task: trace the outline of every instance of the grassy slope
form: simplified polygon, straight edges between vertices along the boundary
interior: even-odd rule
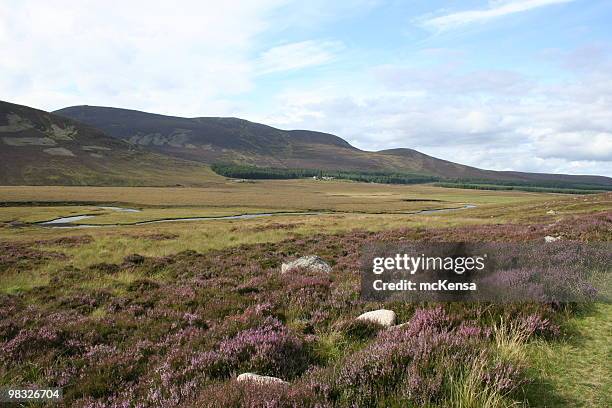
[[[612,407],[612,304],[597,304],[582,315],[572,318],[568,324],[572,333],[564,340],[557,342],[538,341],[528,345],[529,358],[534,364],[534,373],[538,379],[528,390],[530,405],[536,407]]]
[[[205,185],[211,180],[223,180],[205,165],[150,152],[128,143],[111,137],[98,130],[66,118],[28,107],[0,101],[0,185],[117,185],[128,186],[151,185],[167,186],[178,185]]]

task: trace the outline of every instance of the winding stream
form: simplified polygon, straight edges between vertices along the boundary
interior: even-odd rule
[[[74,222],[86,219],[94,218],[98,215],[81,215],[57,218],[49,221],[39,222],[34,224],[48,228],[95,228],[153,224],[158,223],[200,221],[248,219],[277,216],[310,216],[315,215],[338,214],[331,212],[277,212],[275,213],[261,213],[208,217],[171,218],[122,224],[74,224]],[[465,205],[458,207],[420,210],[408,213],[393,213],[397,215],[415,215],[455,211],[473,208],[477,206],[469,203]],[[122,212],[139,212],[142,210],[127,208],[103,206],[98,206],[96,208]]]

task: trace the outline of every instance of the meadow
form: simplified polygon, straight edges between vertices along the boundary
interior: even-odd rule
[[[517,406],[610,406],[610,306],[603,304],[491,304],[367,302],[360,300],[358,265],[361,247],[371,241],[428,240],[518,241],[541,240],[549,234],[570,242],[612,241],[612,194],[576,195],[450,189],[425,185],[395,186],[337,181],[275,180],[244,183],[215,179],[205,188],[41,187],[0,187],[0,385],[35,385],[64,387],[64,406],[90,407],[125,406],[431,406],[494,407]],[[130,225],[135,222],[184,217],[249,214],[267,212],[321,212],[317,215],[281,215],[265,218]],[[307,254],[319,255],[333,266],[330,275],[303,271],[281,276],[280,263]],[[395,311],[404,328],[393,330],[353,320],[362,312],[384,307]],[[125,225],[75,229],[46,228],[32,223],[83,213],[97,216],[80,222]],[[235,376],[246,371],[283,378],[289,385],[236,383]],[[104,210],[98,206],[120,206],[142,210],[138,214]],[[463,208],[446,212],[424,213],[420,210]]]

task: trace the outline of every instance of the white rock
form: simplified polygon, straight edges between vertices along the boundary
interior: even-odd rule
[[[389,327],[395,325],[396,319],[396,315],[394,311],[384,309],[376,310],[364,313],[357,317],[357,320],[362,320],[369,321],[380,324],[385,327]]]
[[[270,376],[265,376],[252,373],[244,373],[237,376],[236,381],[241,382],[256,382],[262,384],[271,384],[288,385],[289,383],[279,378]]]
[[[547,211],[547,214],[552,215],[558,214],[555,212],[557,211],[551,210]]]
[[[544,239],[546,243],[556,242],[557,241],[561,240],[561,237],[559,236],[555,237],[551,236],[545,236]]]
[[[281,273],[286,273],[294,269],[298,268],[318,272],[318,271],[327,273],[331,273],[332,269],[330,265],[318,256],[311,255],[309,256],[305,256],[291,262],[283,263],[281,267]]]

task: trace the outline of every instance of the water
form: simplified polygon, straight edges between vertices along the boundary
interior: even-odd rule
[[[95,215],[80,215],[76,216],[63,217],[48,221],[40,223],[40,225],[46,225],[69,224],[78,221],[95,217]],[[99,206],[95,208],[101,209],[122,212],[139,212],[142,210],[135,209],[118,207],[108,206]],[[62,225],[63,228],[70,227],[76,227],[74,226],[68,226]],[[79,227],[84,227],[87,225],[80,224]]]
[[[108,206],[99,206],[96,208],[102,209],[115,211],[122,212],[129,212],[134,213],[141,212],[141,210],[135,209],[118,207]]]
[[[262,213],[210,217],[173,218],[139,222],[128,224],[70,224],[76,221],[96,217],[93,215],[85,215],[60,218],[38,224],[53,228],[82,228],[111,227],[133,225],[141,225],[172,222],[206,221],[211,220],[227,220],[248,219],[277,216],[287,216],[291,215],[298,216],[324,215],[334,213],[304,212],[305,213],[291,212],[282,212],[277,213]],[[468,204],[461,207],[422,210],[411,213],[399,213],[396,215],[414,215],[454,211],[466,209],[475,208],[476,206],[472,204]],[[117,211],[132,212],[141,212],[139,210],[117,207],[97,207],[103,209],[109,209]]]
[[[92,215],[80,215],[78,216],[74,216],[59,218],[53,220],[40,223],[40,225],[47,225],[62,224],[66,224],[86,219],[96,217]]]
[[[422,214],[433,213],[444,212],[460,210],[465,209],[476,208],[476,205],[470,204],[468,204],[461,207],[443,208],[439,209],[421,210],[415,213],[418,214]]]

